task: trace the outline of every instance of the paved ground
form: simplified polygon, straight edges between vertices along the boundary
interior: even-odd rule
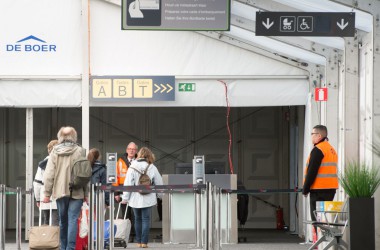
[[[295,235],[290,234],[289,232],[274,230],[249,230],[245,231],[239,231],[239,237],[243,239],[242,243],[236,244],[230,244],[232,245],[225,244],[221,246],[221,249],[229,249],[238,250],[243,249],[283,250],[306,250],[311,246],[310,244],[304,245],[302,239]],[[158,231],[152,230],[150,239],[152,240],[148,245],[150,249],[168,249],[172,250],[181,249],[197,249],[194,245],[188,244],[162,244],[158,238],[157,240]],[[17,246],[15,243],[15,236],[14,231],[7,231],[5,250],[18,250]],[[128,243],[127,249],[138,249],[136,243]],[[21,250],[28,249],[28,243],[23,242],[21,246]],[[246,243],[243,238],[243,237],[246,237]],[[119,250],[124,248],[114,248]]]
[[[221,249],[246,250],[246,249],[259,250],[307,250],[311,246],[310,244],[306,245],[302,245],[294,243],[282,243],[245,243],[233,245],[222,245]],[[158,243],[148,243],[149,249],[168,249],[172,250],[187,249],[198,249],[191,245],[182,244],[178,245],[169,245]],[[15,243],[7,243],[4,250],[18,250]],[[126,249],[142,249],[136,247],[136,244],[129,244]],[[27,250],[29,248],[27,243],[23,243],[21,246],[21,250]],[[113,248],[120,250],[125,248]]]

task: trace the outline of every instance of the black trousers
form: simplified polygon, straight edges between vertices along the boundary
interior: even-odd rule
[[[316,209],[316,202],[319,201],[333,201],[335,194],[336,190],[334,189],[330,189],[332,190],[326,190],[320,191],[312,190],[310,193],[310,209],[311,217],[312,221],[316,221],[316,216],[315,218],[314,212]]]
[[[162,199],[157,198],[157,209],[159,217],[159,221],[162,221]]]

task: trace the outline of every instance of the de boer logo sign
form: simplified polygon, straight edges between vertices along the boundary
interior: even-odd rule
[[[24,38],[17,41],[16,43],[12,44],[6,44],[6,51],[9,52],[56,52],[58,47],[54,44],[50,44],[43,40],[39,38],[32,35],[29,36]]]

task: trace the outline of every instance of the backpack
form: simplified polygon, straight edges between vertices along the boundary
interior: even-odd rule
[[[85,157],[86,153],[85,149],[82,148],[82,154],[79,158],[75,159],[71,168],[71,173],[69,185],[70,192],[71,194],[73,190],[81,189],[79,188],[84,188],[88,184],[91,179],[92,173],[92,169],[90,161]]]
[[[149,169],[150,165],[149,163],[148,165],[143,172],[140,171],[133,167],[130,167],[130,168],[135,170],[136,171],[140,174],[139,181],[139,185],[146,185],[144,186],[148,185],[148,186],[152,185],[152,182],[149,176],[148,174],[147,176],[147,170]],[[149,194],[149,193],[140,192],[141,195],[144,195]]]

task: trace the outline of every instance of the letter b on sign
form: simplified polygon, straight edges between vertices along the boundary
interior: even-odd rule
[[[116,98],[132,98],[132,79],[114,79],[113,86],[113,97]]]

